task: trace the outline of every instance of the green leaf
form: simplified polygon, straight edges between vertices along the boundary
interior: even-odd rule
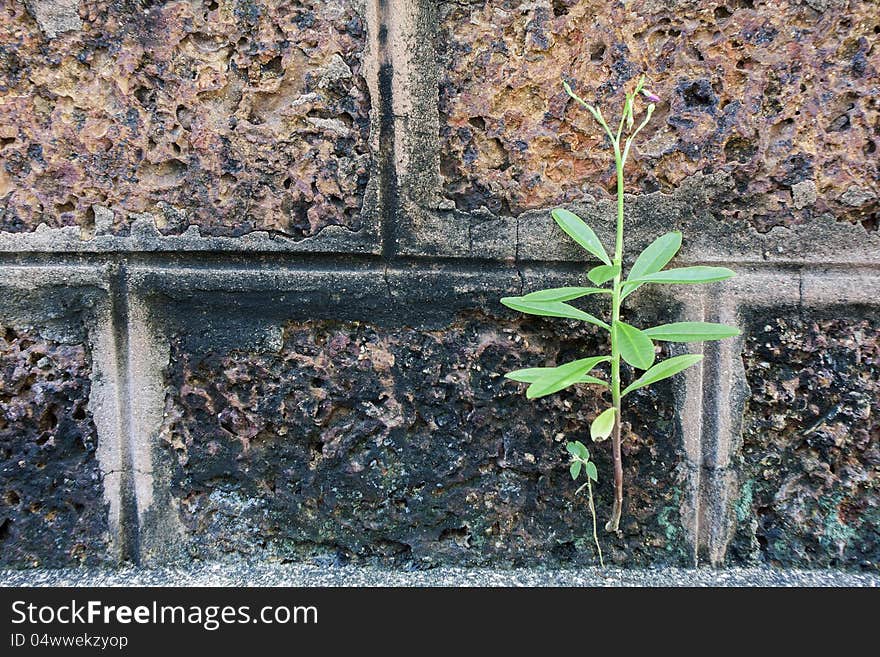
[[[533,383],[545,374],[556,368],[549,367],[537,367],[535,368],[529,368],[512,371],[504,375],[507,379],[519,382],[526,383]],[[609,384],[603,380],[589,375],[585,375],[575,383],[596,384],[609,387]]]
[[[588,476],[592,481],[596,482],[598,481],[596,465],[592,462],[585,463],[585,471]]]
[[[547,367],[537,367],[535,368],[529,368],[512,371],[506,374],[505,373],[505,378],[515,381],[525,383],[532,383],[537,380],[541,376],[555,368]]]
[[[582,468],[582,463],[579,461],[573,461],[570,465],[570,473],[573,480],[577,480]]]
[[[699,362],[704,356],[698,355],[687,354],[673,357],[658,363],[645,372],[622,392],[622,396],[639,388],[647,386],[659,381],[670,377]]]
[[[566,443],[566,450],[573,456],[578,456],[578,449],[576,443],[571,441]]]
[[[584,287],[558,287],[532,292],[527,294],[521,298],[525,301],[556,301],[560,302],[567,301],[595,294],[610,294],[611,290],[602,288]]]
[[[587,448],[581,441],[575,441],[572,443],[576,452],[575,455],[585,461],[589,460],[590,456],[589,452]]]
[[[634,367],[646,370],[653,364],[655,356],[653,341],[640,330],[619,320],[615,325],[617,341],[621,357],[628,363]]]
[[[637,279],[626,282],[631,283],[649,283],[692,284],[713,282],[725,280],[734,276],[736,272],[724,267],[692,266],[667,270],[642,275]]]
[[[586,250],[606,264],[610,265],[611,261],[599,239],[593,230],[581,219],[573,213],[562,208],[552,210],[551,215],[556,222],[565,233]]]
[[[595,267],[588,272],[588,277],[590,281],[598,285],[603,284],[612,279],[620,273],[620,267],[616,265],[601,265],[596,267]]]
[[[532,399],[542,397],[554,393],[580,381],[583,376],[599,363],[609,360],[608,356],[592,357],[581,359],[553,368],[533,382],[526,391],[527,398]]]
[[[637,279],[641,276],[660,271],[676,254],[680,249],[682,238],[680,231],[672,231],[659,237],[643,250],[634,263],[627,277],[629,281]],[[641,286],[635,285],[623,292],[623,299]]]
[[[592,422],[590,430],[592,440],[598,442],[607,439],[610,435],[614,427],[615,413],[614,407],[610,407],[598,415]]]
[[[723,324],[704,322],[676,322],[646,329],[642,332],[655,340],[674,342],[694,342],[710,340],[718,340],[739,335],[739,329]]]
[[[510,308],[528,314],[553,317],[559,317],[582,320],[599,326],[603,328],[611,329],[606,323],[590,314],[576,308],[565,303],[553,301],[527,301],[520,297],[505,297],[501,299],[501,303]]]
[[[674,231],[665,234],[655,240],[641,252],[635,261],[628,275],[627,280],[634,280],[644,275],[660,271],[676,254],[680,248],[682,240],[682,234],[678,231]]]

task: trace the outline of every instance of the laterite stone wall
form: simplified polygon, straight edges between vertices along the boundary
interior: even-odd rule
[[[601,530],[612,498],[609,444],[589,444],[599,471],[600,538],[607,561],[624,566],[755,565],[873,570],[880,568],[880,242],[878,5],[875,1],[680,1],[184,0],[148,3],[81,0],[29,0],[0,7],[0,563],[9,568],[169,563],[242,557],[427,568],[436,565],[561,566],[595,564],[590,517],[568,474],[564,441],[586,438],[589,422],[608,400],[587,385],[531,403],[502,373],[520,367],[554,365],[605,349],[603,332],[588,324],[521,316],[500,305],[499,297],[584,281],[587,262],[548,215],[559,204],[579,213],[608,245],[614,229],[613,167],[609,150],[590,120],[562,91],[562,79],[611,115],[642,72],[662,101],[628,165],[627,259],[664,231],[682,230],[685,242],[676,264],[725,265],[738,272],[732,281],[697,288],[639,289],[624,318],[638,327],[684,320],[735,323],[744,334],[721,343],[658,346],[658,357],[703,352],[702,366],[631,396],[624,420],[625,509],[619,535]],[[584,309],[604,312],[592,297]]]

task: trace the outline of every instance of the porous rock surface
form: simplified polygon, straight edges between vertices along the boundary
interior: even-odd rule
[[[582,386],[533,402],[526,402],[521,385],[504,379],[499,372],[565,361],[602,348],[593,330],[569,325],[564,338],[548,321],[524,320],[508,324],[469,312],[441,330],[409,328],[386,329],[366,323],[308,322],[287,324],[279,353],[188,352],[178,340],[172,351],[163,437],[172,460],[173,484],[192,555],[199,557],[257,553],[284,557],[320,554],[339,559],[371,559],[420,567],[440,563],[482,564],[592,563],[591,522],[584,498],[574,499],[564,443],[571,438],[590,442],[583,429],[605,404],[595,386]],[[680,443],[668,387],[660,385],[633,395],[626,426],[627,515],[620,538],[601,529],[610,507],[611,481],[605,476],[596,488],[601,537],[608,560],[631,565],[650,563],[687,564],[687,547],[679,519],[684,475]],[[593,448],[600,472],[611,472],[608,443]]]
[[[669,191],[695,172],[730,172],[736,180],[737,194],[715,212],[717,220],[745,219],[762,232],[776,225],[799,225],[823,213],[876,230],[878,219],[878,137],[880,118],[877,90],[880,53],[875,45],[880,25],[876,2],[722,1],[687,0],[616,2],[562,0],[442,2],[437,47],[444,64],[440,79],[441,164],[446,194],[466,211],[485,206],[494,213],[509,214],[576,200],[585,195],[614,189],[614,168],[609,143],[588,113],[567,97],[560,82],[567,80],[581,97],[601,107],[610,121],[622,105],[622,91],[646,73],[651,91],[662,97],[650,125],[642,134],[627,170],[632,190]]]
[[[107,551],[107,509],[103,499],[102,475],[95,455],[97,433],[88,408],[91,366],[89,352],[81,345],[69,345],[42,338],[36,331],[0,325],[0,565],[52,567],[105,564]]]
[[[51,227],[78,225],[86,238],[95,232],[95,205],[115,212],[113,232],[126,232],[133,213],[149,213],[165,234],[180,233],[193,223],[206,235],[239,235],[258,229],[278,231],[297,239],[315,235],[327,224],[360,229],[362,202],[372,160],[368,149],[370,100],[361,70],[366,33],[358,3],[345,0],[202,0],[153,3],[84,0],[53,17],[38,10],[47,3],[5,3],[0,13],[0,231],[29,232],[43,222]]]
[[[775,318],[754,317],[744,356],[752,395],[747,407],[740,464],[741,492],[735,510],[739,528],[729,551],[734,562],[763,563],[786,567],[858,567],[876,570],[880,564],[880,315],[874,310],[858,308],[846,313],[809,316],[786,312]]]

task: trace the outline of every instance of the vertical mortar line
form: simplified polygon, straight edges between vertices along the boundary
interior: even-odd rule
[[[798,317],[803,322],[805,318],[804,297],[804,288],[805,284],[804,277],[804,269],[802,266],[797,269],[798,281]]]
[[[170,504],[168,473],[154,467],[156,433],[162,422],[164,407],[165,389],[163,373],[170,359],[170,347],[164,334],[155,332],[148,303],[144,295],[145,291],[138,282],[140,272],[130,265],[126,280],[128,352],[127,367],[127,384],[129,392],[129,451],[138,519],[138,560],[140,564],[161,562],[166,556],[174,556],[174,541],[169,539],[178,534],[178,526]],[[268,279],[277,281],[277,273],[271,273]]]
[[[703,545],[711,565],[716,565],[715,548],[719,521],[724,519],[718,517],[718,488],[719,462],[724,446],[730,444],[723,434],[729,423],[724,415],[724,406],[728,399],[729,383],[725,378],[730,365],[726,348],[718,341],[704,342],[704,372],[708,373],[708,384],[703,387],[703,418],[701,429],[700,469],[701,473],[700,518],[703,535]],[[724,313],[720,306],[727,301],[723,290],[716,284],[709,287],[704,298],[711,311],[704,313],[704,321],[719,322]]]
[[[515,241],[514,258],[515,262],[520,262],[521,259],[520,254],[520,248],[521,238],[520,233],[521,229],[520,220],[520,215],[515,216]]]
[[[745,376],[739,356],[742,343],[738,337],[712,343],[714,382],[712,389],[713,403],[710,408],[711,426],[712,435],[708,452],[704,454],[710,479],[707,489],[706,510],[713,515],[707,538],[707,550],[712,565],[720,565],[724,560],[728,544],[735,530],[735,523],[730,515],[733,511],[732,500],[736,493],[736,481],[731,461],[734,448],[741,439],[742,427],[742,413],[746,399],[745,390]],[[739,303],[727,288],[718,287],[710,321],[738,325]]]
[[[694,478],[691,484],[693,511],[693,563],[695,567],[699,565],[699,553],[703,528],[701,517],[703,512],[702,495],[702,450],[703,416],[703,400],[705,392],[704,379],[704,364],[686,373],[684,392],[686,397],[680,410],[684,445],[689,471]],[[705,295],[701,292],[695,293],[696,307],[686,318],[690,321],[705,321]]]
[[[386,259],[395,259],[402,252],[412,255],[421,255],[426,251],[439,253],[447,250],[448,219],[439,219],[436,213],[440,197],[438,64],[433,40],[437,29],[435,5],[427,0],[370,0],[367,11],[371,55],[369,64],[377,108],[374,121],[378,135],[375,143],[378,164],[379,200],[381,215],[382,253]]]
[[[130,364],[128,289],[128,278],[125,261],[110,266],[111,328],[116,366],[115,370],[117,403],[117,423],[120,446],[122,469],[120,473],[120,551],[123,559],[135,564],[139,563],[139,519],[135,480],[135,468],[132,445],[132,427]]]
[[[699,567],[699,552],[703,528],[702,517],[704,510],[702,490],[703,485],[702,468],[703,435],[704,427],[702,411],[696,415],[696,436],[698,443],[698,460],[696,464],[694,488],[696,497],[695,504],[694,529],[694,567]],[[703,400],[706,393],[704,382],[704,368],[702,365],[696,374],[696,399]],[[705,321],[706,313],[705,294],[699,294],[700,308],[699,315],[701,321]]]
[[[370,49],[369,60],[370,75],[374,77],[373,87],[377,95],[378,109],[378,153],[379,199],[382,255],[385,260],[392,260],[397,252],[397,231],[396,220],[399,209],[399,194],[397,177],[395,116],[393,85],[394,69],[391,51],[388,46],[389,30],[394,19],[388,0],[372,0],[367,11],[368,32],[370,36]]]

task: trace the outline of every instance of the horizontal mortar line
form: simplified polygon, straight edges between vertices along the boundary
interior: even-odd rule
[[[721,259],[707,259],[685,258],[680,257],[673,260],[673,267],[678,266],[717,266],[734,268],[777,269],[823,268],[847,270],[854,269],[880,270],[880,260],[874,261],[855,261],[851,260],[843,261],[824,261],[818,264],[814,261],[804,260],[788,260],[776,259],[772,260],[758,259],[737,259],[733,258]],[[520,259],[515,261],[518,265],[557,265],[564,264],[572,266],[591,267],[600,263],[588,262]]]
[[[134,250],[109,252],[41,251],[0,252],[0,264],[63,263],[94,264],[124,260],[132,264],[175,263],[185,264],[202,263],[217,264],[226,262],[253,265],[286,266],[290,264],[328,263],[338,265],[340,260],[356,263],[418,264],[431,263],[466,269],[484,266],[511,266],[542,267],[567,271],[592,266],[590,262],[572,260],[499,258],[472,256],[400,254],[390,257],[370,253],[324,252],[216,251]],[[739,268],[746,267],[759,269],[812,268],[851,270],[880,270],[880,261],[856,260],[824,261],[820,263],[803,259],[790,259],[754,257],[739,258],[730,256],[722,259],[679,258],[675,263],[680,266],[706,265]]]
[[[106,266],[110,263],[97,263],[90,265],[57,263],[53,264],[39,263],[16,263],[12,264],[6,263],[0,263],[0,272],[6,271],[10,273],[17,272],[24,273],[57,272],[68,275],[76,275],[95,278],[94,279],[103,279],[106,272]],[[57,281],[51,283],[57,285]],[[0,279],[0,283],[5,282]]]
[[[372,264],[385,262],[380,255],[352,253],[297,254],[292,258],[287,254],[270,253],[224,252],[202,252],[144,251],[85,254],[81,253],[50,253],[44,252],[0,253],[0,265],[89,265],[93,266],[123,262],[130,264],[150,265],[155,264],[194,266],[205,264],[212,266],[222,266],[226,264],[247,267],[273,267],[286,266],[292,263],[298,266],[313,264],[322,264],[327,267],[362,264]]]
[[[148,272],[185,276],[200,274],[224,275],[273,274],[301,273],[318,275],[331,274],[371,275],[381,272],[390,275],[416,276],[425,275],[505,275],[503,276],[548,273],[579,275],[584,273],[582,269],[561,271],[558,267],[524,268],[512,262],[469,263],[464,267],[443,266],[431,268],[418,267],[401,263],[367,263],[357,268],[340,266],[325,268],[304,267],[289,263],[285,267],[261,268],[245,266],[213,267],[209,264],[193,267],[164,263],[153,265],[134,265],[131,270],[140,273]],[[793,269],[789,268],[766,267],[760,270],[737,272],[734,280],[765,279],[769,277],[792,280],[804,275],[819,279],[836,279],[861,274],[876,276],[880,286],[880,273],[872,268],[853,270],[841,270],[827,269],[822,272],[805,272],[803,267]]]
[[[436,257],[401,257],[385,258],[379,255],[339,253],[317,254],[297,254],[290,258],[288,254],[266,253],[238,253],[216,252],[191,253],[169,252],[140,252],[133,253],[76,254],[72,253],[0,253],[0,267],[76,267],[95,268],[123,262],[128,266],[140,268],[172,269],[176,267],[196,270],[205,269],[244,271],[308,271],[365,271],[390,266],[431,271],[455,269],[464,272],[481,272],[487,269],[504,270],[514,270],[517,264],[512,260]],[[572,270],[583,266],[578,263],[555,262],[559,271]]]
[[[55,271],[93,275],[108,265],[123,262],[139,273],[152,270],[156,272],[186,274],[205,272],[236,274],[268,274],[289,272],[338,273],[372,273],[386,271],[405,274],[508,274],[515,272],[536,274],[540,272],[575,275],[584,273],[586,264],[567,261],[525,261],[437,257],[384,259],[378,256],[312,254],[305,258],[277,258],[273,253],[245,259],[228,254],[205,254],[197,258],[174,253],[143,253],[138,255],[108,254],[87,258],[77,255],[40,254],[34,259],[22,256],[9,259],[9,254],[0,254],[0,271]],[[880,278],[880,263],[848,263],[841,265],[823,263],[819,269],[815,264],[769,262],[764,261],[755,263],[727,262],[731,267],[747,267],[746,271],[737,271],[737,278],[770,276],[789,277],[802,275],[817,279],[858,275]],[[693,261],[677,261],[680,266],[708,265],[719,266],[719,262]]]

